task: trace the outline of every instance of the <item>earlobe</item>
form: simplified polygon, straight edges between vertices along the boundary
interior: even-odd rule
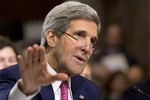
[[[55,35],[53,31],[49,29],[46,34],[46,37],[47,43],[50,47],[54,47],[56,43],[56,40]]]

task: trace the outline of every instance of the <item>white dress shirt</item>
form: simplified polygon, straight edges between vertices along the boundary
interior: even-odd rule
[[[34,96],[40,92],[41,88],[40,86],[38,92],[35,93],[35,94],[28,96],[27,96],[23,93],[22,93],[18,87],[18,83],[20,80],[17,81],[17,82],[11,90],[8,97],[8,100],[31,100]],[[55,100],[61,100],[61,96],[60,87],[62,81],[56,81],[52,83],[52,87],[54,92]],[[69,85],[68,92],[68,100],[73,100],[72,92],[71,87],[71,80],[69,77],[68,81]],[[48,64],[47,63],[48,72],[52,74],[52,75],[56,75],[58,73]]]

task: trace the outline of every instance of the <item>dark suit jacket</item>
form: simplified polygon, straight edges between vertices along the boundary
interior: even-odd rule
[[[72,81],[71,85],[73,97],[74,100],[100,100],[99,95],[99,90],[97,86],[92,82],[81,76],[75,76],[71,78],[71,83]],[[12,88],[15,84],[20,78],[19,70],[18,65],[14,65],[12,66],[2,70],[0,70],[0,100],[7,100],[9,93]],[[42,86],[41,91],[31,100],[55,100],[54,97],[54,95],[53,90],[51,85],[43,87]],[[80,99],[80,95],[85,97],[83,98],[85,99]]]

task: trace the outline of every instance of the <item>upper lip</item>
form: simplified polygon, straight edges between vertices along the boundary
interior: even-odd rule
[[[87,58],[86,56],[78,55],[75,56],[75,57],[80,60],[84,62],[86,62]]]

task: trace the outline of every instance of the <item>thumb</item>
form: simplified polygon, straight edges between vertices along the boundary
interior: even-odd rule
[[[59,80],[64,81],[68,79],[70,77],[66,74],[64,73],[59,73],[55,75],[54,74],[52,82]]]

